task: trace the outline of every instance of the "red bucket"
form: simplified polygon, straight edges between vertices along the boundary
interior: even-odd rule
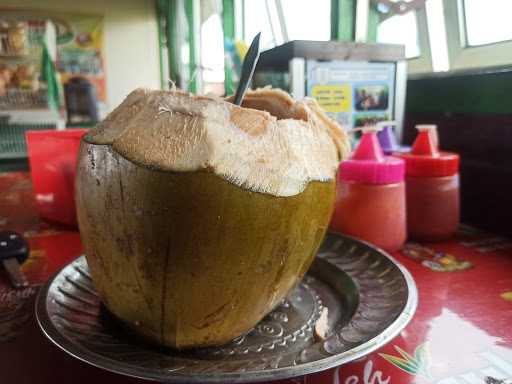
[[[74,198],[76,167],[81,137],[86,133],[88,129],[68,129],[60,131],[50,130],[26,131],[27,147],[34,193],[39,214],[42,218],[70,226],[77,227],[76,211]]]

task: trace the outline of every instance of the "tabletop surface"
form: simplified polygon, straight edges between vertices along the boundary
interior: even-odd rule
[[[432,244],[407,243],[403,250],[392,255],[412,273],[419,291],[419,304],[415,317],[403,332],[385,347],[358,361],[317,374],[274,383],[390,384],[407,383],[476,384],[481,383],[495,384],[512,383],[512,240],[462,226],[454,240]],[[30,257],[21,267],[30,282],[30,287],[16,290],[11,287],[3,270],[0,271],[0,383],[32,384],[47,383],[146,383],[142,381],[106,372],[70,357],[47,340],[38,327],[34,315],[34,300],[40,286],[62,267],[83,252],[78,231],[43,222],[38,216],[29,173],[0,173],[0,230],[13,230],[21,233],[30,241]]]

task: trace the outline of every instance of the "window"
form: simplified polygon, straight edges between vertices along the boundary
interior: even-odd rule
[[[275,0],[244,0],[245,41],[249,43],[258,32],[262,32],[260,43],[262,49],[267,49],[291,40],[330,40],[330,0],[317,0],[313,2],[310,0],[281,0],[280,3],[282,7],[282,25],[281,21],[278,2]]]
[[[466,46],[476,46],[512,40],[512,24],[509,17],[512,13],[512,1],[508,0],[464,0],[464,18],[466,33]]]
[[[257,33],[261,32],[260,46],[262,50],[271,48],[282,43],[282,41],[277,41],[277,37],[275,35],[277,32],[274,26],[272,25],[267,12],[267,4],[270,5],[268,0],[244,0],[244,7],[245,41],[249,44]]]
[[[512,0],[443,0],[446,31],[446,39],[448,46],[450,70],[457,70],[478,69],[488,67],[510,66],[512,62],[512,24],[509,19],[512,9]],[[427,6],[433,0],[427,0]]]
[[[222,23],[219,11],[209,16],[201,25],[201,65],[203,85],[204,86],[203,93],[210,93],[223,94],[224,90],[224,52]]]
[[[426,8],[428,32],[430,46],[430,50],[432,70],[435,72],[444,71],[448,71],[450,66],[449,59],[448,45],[446,39],[447,34],[446,29],[444,6],[442,0],[429,0],[426,4]]]
[[[281,0],[289,40],[313,40],[326,41],[330,39],[330,0],[317,0],[313,2],[310,0]]]
[[[379,24],[377,34],[377,42],[382,43],[400,44],[405,45],[406,57],[408,59],[420,56],[420,50],[418,42],[418,31],[416,17],[416,12],[410,12],[403,15],[397,15],[390,17]]]

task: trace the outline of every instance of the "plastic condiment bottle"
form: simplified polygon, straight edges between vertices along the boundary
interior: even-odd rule
[[[433,125],[416,125],[419,133],[409,154],[399,154],[406,161],[406,183],[407,217],[408,234],[411,239],[427,241],[436,241],[448,238],[456,232],[460,219],[459,184],[459,157],[456,153],[440,152],[438,148],[437,127]]]
[[[398,158],[384,155],[376,137],[377,127],[366,127],[362,129],[363,134],[358,146],[350,159],[342,162],[339,167],[335,210],[331,222],[331,230],[350,235],[372,243],[381,248],[388,251],[394,251],[401,248],[406,238],[405,184],[404,179],[405,166],[403,160]]]
[[[377,127],[380,128],[377,134],[378,139],[382,149],[385,155],[390,155],[397,152],[401,153],[410,151],[410,146],[403,146],[398,144],[393,127],[397,127],[397,123],[394,121],[381,121],[377,123]]]

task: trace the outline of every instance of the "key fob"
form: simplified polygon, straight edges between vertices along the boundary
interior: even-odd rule
[[[17,288],[27,286],[28,282],[20,269],[20,265],[29,257],[29,248],[28,243],[24,237],[18,233],[11,231],[0,231],[0,262],[6,270],[13,285]]]

